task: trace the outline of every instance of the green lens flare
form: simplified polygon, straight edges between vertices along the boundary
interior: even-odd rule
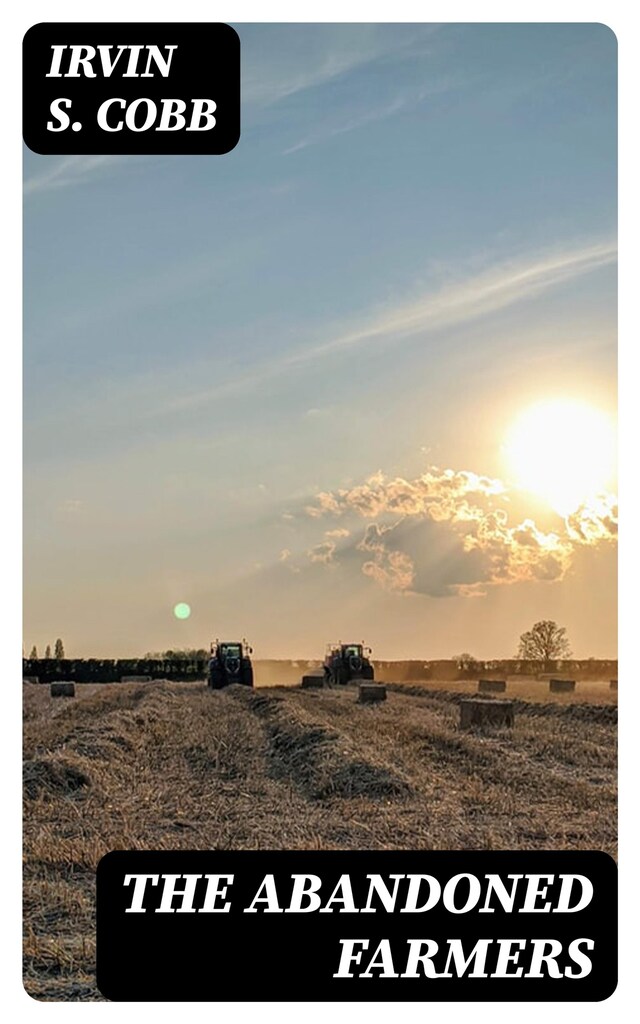
[[[177,619],[182,620],[188,619],[191,613],[191,608],[187,603],[181,602],[176,604],[173,610],[174,615]]]

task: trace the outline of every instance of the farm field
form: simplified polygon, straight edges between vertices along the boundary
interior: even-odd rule
[[[94,985],[94,870],[102,855],[112,849],[381,849],[597,849],[616,854],[616,771],[617,695],[606,682],[578,682],[575,694],[550,695],[545,682],[520,679],[508,683],[505,696],[516,701],[515,728],[503,731],[460,732],[458,701],[476,690],[476,683],[388,684],[388,700],[375,706],[358,705],[354,688],[304,690],[276,686],[208,691],[203,683],[78,685],[75,700],[50,700],[48,686],[24,686],[24,856],[25,988],[39,999],[101,999]]]

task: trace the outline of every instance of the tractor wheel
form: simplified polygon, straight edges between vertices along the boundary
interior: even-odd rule
[[[349,681],[349,674],[347,669],[344,665],[339,665],[336,669],[336,674],[335,678],[337,684],[342,686],[346,685]]]
[[[221,671],[215,671],[210,673],[208,683],[209,688],[214,689],[221,689],[224,685],[224,680]]]
[[[365,680],[372,681],[374,680],[374,667],[370,664],[364,664],[362,668],[361,678]]]
[[[253,687],[254,683],[253,676],[253,668],[251,663],[245,662],[242,667],[241,677],[240,681],[242,685]]]

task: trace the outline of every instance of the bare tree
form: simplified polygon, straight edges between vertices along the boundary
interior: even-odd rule
[[[50,659],[51,657],[51,648],[49,644],[47,644],[44,655],[45,659]]]
[[[64,659],[64,648],[62,640],[59,638],[55,641],[54,656],[56,660],[60,660]]]
[[[35,645],[32,648],[30,655],[30,660],[37,660],[38,658],[37,649]]]
[[[544,620],[534,624],[532,628],[520,636],[518,652],[518,657],[527,660],[546,661],[559,660],[571,657],[571,647],[564,627],[560,627],[553,620]]]

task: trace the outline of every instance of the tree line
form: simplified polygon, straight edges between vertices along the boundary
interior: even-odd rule
[[[543,620],[534,624],[531,629],[521,634],[516,657],[523,660],[536,661],[551,661],[569,659],[572,653],[566,630],[552,620]],[[144,659],[170,661],[201,660],[209,657],[209,651],[203,648],[190,648],[177,650],[170,649],[162,652],[146,652]],[[456,657],[458,661],[464,668],[470,668],[479,660],[472,655],[466,652]],[[58,638],[55,642],[53,656],[54,660],[64,660],[65,654],[62,638]],[[35,644],[29,656],[31,661],[40,659]],[[48,644],[43,657],[47,660],[52,659],[51,648]]]

